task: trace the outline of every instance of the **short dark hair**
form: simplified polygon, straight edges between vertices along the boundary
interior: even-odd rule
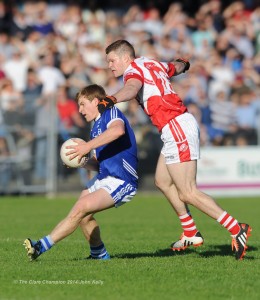
[[[111,44],[105,49],[105,53],[108,54],[113,51],[119,52],[121,53],[126,52],[131,56],[129,57],[135,58],[135,50],[133,46],[128,41],[124,40],[117,40]]]
[[[81,91],[76,94],[76,101],[78,101],[80,97],[84,97],[89,98],[87,99],[91,101],[95,98],[96,98],[101,101],[103,99],[106,97],[106,93],[103,87],[99,85],[95,84],[93,84],[88,86],[87,86],[82,89]]]

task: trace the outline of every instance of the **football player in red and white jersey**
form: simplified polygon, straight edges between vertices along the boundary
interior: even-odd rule
[[[164,194],[179,217],[183,230],[180,239],[170,245],[173,250],[183,250],[192,245],[196,247],[202,245],[204,241],[188,209],[188,204],[192,205],[219,222],[224,227],[230,232],[232,239],[232,250],[234,250],[236,259],[243,259],[247,247],[246,244],[251,228],[248,224],[240,223],[225,211],[209,196],[198,190],[196,182],[197,162],[200,156],[199,127],[194,117],[190,114],[180,98],[173,89],[170,78],[188,70],[190,66],[189,61],[179,58],[171,62],[161,62],[145,57],[136,57],[134,48],[127,40],[118,40],[106,47],[106,55],[108,66],[116,78],[123,75],[124,87],[112,96],[108,96],[99,103],[99,110],[101,111],[119,102],[136,99],[150,118],[161,134],[161,138],[164,143],[158,160],[155,177],[155,184]]]

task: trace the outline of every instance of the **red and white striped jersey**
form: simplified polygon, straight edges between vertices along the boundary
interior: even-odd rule
[[[146,113],[150,118],[153,124],[161,131],[164,126],[172,119],[182,114],[188,110],[180,98],[173,89],[171,84],[170,79],[174,74],[175,70],[175,66],[171,63],[160,62],[144,57],[138,57],[128,67],[124,73],[123,76],[124,83],[132,77],[141,81],[143,85],[137,96],[137,100],[143,108]]]

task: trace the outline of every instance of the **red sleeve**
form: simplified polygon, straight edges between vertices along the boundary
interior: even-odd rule
[[[143,83],[143,79],[140,75],[136,74],[132,74],[134,73],[130,74],[127,74],[124,78],[124,83],[128,80],[132,78],[139,80]]]
[[[132,78],[139,80],[144,84],[144,77],[142,69],[137,65],[135,61],[134,60],[131,64],[131,65],[133,69],[128,71],[124,74],[124,83],[128,80]]]
[[[169,76],[170,77],[174,76],[176,68],[175,70],[175,67],[173,63],[168,63],[168,71],[167,72]]]

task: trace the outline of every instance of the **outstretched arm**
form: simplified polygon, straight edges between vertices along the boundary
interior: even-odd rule
[[[129,101],[135,98],[142,87],[143,83],[139,80],[134,78],[130,78],[132,79],[127,80],[124,86],[116,93],[112,96],[109,96],[99,102],[98,107],[100,113],[103,113],[107,108],[111,107],[116,103]],[[178,58],[172,62],[174,64],[175,68],[175,72],[173,76],[176,76],[189,70],[190,66],[190,65],[189,61],[182,58]]]
[[[99,112],[102,114],[106,109],[111,107],[115,104],[121,102],[129,101],[135,98],[136,98],[137,95],[142,86],[142,82],[140,80],[136,79],[129,79],[125,84],[123,88],[122,88],[116,93],[112,96],[107,96],[106,98],[99,102],[98,107]]]
[[[136,98],[137,95],[139,91],[142,87],[142,83],[140,80],[132,78],[132,79],[127,80],[123,88],[121,88],[118,92],[113,95],[117,100],[117,102],[122,102],[129,101],[135,98]]]

